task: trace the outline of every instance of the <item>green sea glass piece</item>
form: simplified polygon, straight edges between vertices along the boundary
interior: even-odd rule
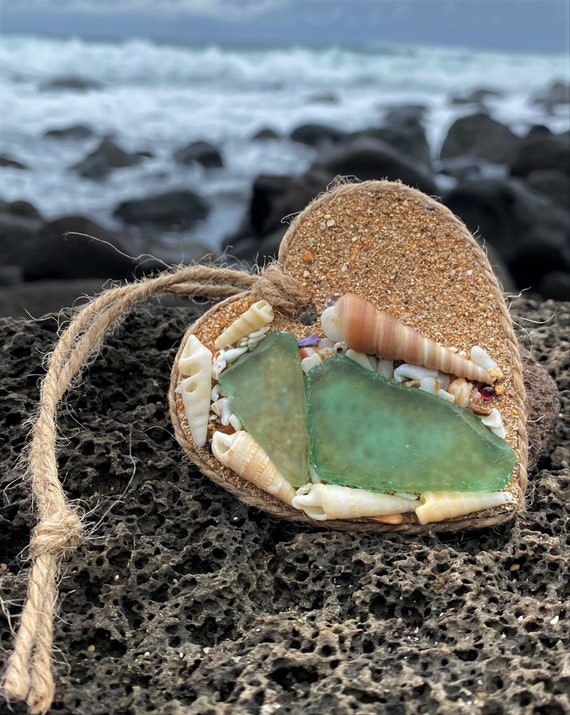
[[[308,463],[309,447],[304,386],[304,376],[300,363],[299,351],[296,339],[290,332],[276,332],[265,337],[252,352],[246,353],[220,374],[219,381],[223,391],[229,398],[231,409],[241,421],[245,430],[259,443],[282,474],[296,488],[306,483],[308,479]]]
[[[307,405],[312,465],[321,479],[327,482],[378,491],[488,491],[505,487],[514,468],[515,454],[511,447],[482,424],[471,412],[418,389],[408,388],[389,382],[343,355],[335,355],[311,369],[307,376]]]

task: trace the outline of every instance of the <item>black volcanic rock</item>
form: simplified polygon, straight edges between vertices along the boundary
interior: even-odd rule
[[[48,90],[61,90],[84,91],[100,89],[103,84],[95,80],[73,75],[68,75],[55,78],[46,82],[41,85],[41,89]]]
[[[143,161],[143,157],[137,153],[133,154],[126,152],[112,140],[108,138],[104,138],[96,149],[84,159],[70,168],[78,173],[83,177],[95,180],[102,180],[114,169],[139,165]]]
[[[505,262],[519,289],[538,288],[543,277],[551,271],[558,270],[566,272],[570,270],[570,212],[558,207],[544,195],[533,192],[520,180],[508,177],[504,179],[480,179],[461,182],[443,198],[443,202],[464,221],[470,230],[495,248]]]
[[[499,164],[508,164],[511,160],[521,139],[506,126],[495,120],[485,113],[481,112],[456,119],[449,129],[441,150],[440,159],[447,159],[459,156],[472,156],[482,158],[492,163]]]
[[[321,148],[329,145],[338,143],[346,136],[345,132],[330,126],[316,123],[308,123],[297,126],[290,134],[290,137],[293,141],[314,147]]]
[[[485,88],[478,88],[466,94],[453,96],[450,100],[451,105],[462,105],[469,104],[484,105],[486,100],[496,98],[502,96],[502,93],[496,90]]]
[[[11,168],[23,170],[28,169],[28,166],[21,162],[6,154],[0,154],[0,168],[4,167],[7,168]]]
[[[363,136],[334,148],[318,157],[314,167],[327,170],[331,175],[355,176],[361,180],[383,179],[394,180],[399,180],[408,185],[417,188],[426,193],[432,195],[437,193],[437,187],[430,172],[422,165],[383,141],[369,137]]]
[[[190,165],[194,163],[198,163],[207,168],[222,168],[224,164],[222,156],[218,148],[206,141],[196,141],[180,148],[174,152],[174,158],[179,164]]]
[[[544,104],[547,109],[551,109],[557,105],[570,103],[570,83],[563,81],[554,81],[551,85],[534,95],[531,101],[535,104]]]
[[[94,278],[115,279],[131,278],[138,273],[138,260],[127,257],[129,252],[138,253],[134,238],[110,231],[83,216],[66,216],[45,223],[39,229],[29,247],[17,262],[22,266],[25,280],[52,280]],[[149,262],[145,264],[145,271],[151,271],[158,264]]]
[[[67,393],[58,417],[58,460],[66,494],[87,513],[88,538],[67,556],[54,627],[55,714],[62,715],[144,714],[183,715],[421,715],[564,715],[570,711],[568,687],[568,546],[570,539],[570,378],[568,360],[569,304],[516,300],[512,314],[533,328],[532,353],[542,366],[540,380],[525,375],[529,429],[535,430],[560,414],[554,432],[532,433],[528,495],[524,509],[512,523],[479,530],[420,535],[348,533],[286,522],[249,507],[211,481],[189,462],[174,439],[167,403],[171,367],[184,332],[197,316],[195,307],[165,308],[149,302],[136,307],[108,336],[77,388]],[[30,430],[28,418],[37,411],[38,383],[45,354],[53,350],[60,321],[51,316],[38,320],[0,320],[3,445],[0,456],[0,540],[3,616],[0,621],[3,656],[9,656],[28,583],[29,567],[22,561],[36,518],[30,486],[20,459]],[[16,703],[0,706],[2,712],[23,715],[25,707]],[[549,376],[556,378],[562,404],[559,409]]]
[[[526,137],[520,140],[514,152],[510,162],[510,169],[512,174],[518,176],[526,176],[532,172],[539,170],[554,170],[570,177],[570,132],[567,131],[559,134],[535,130]]]
[[[48,129],[44,133],[44,137],[59,140],[82,140],[90,138],[95,135],[92,129],[86,125],[82,124],[75,124],[65,127]]]
[[[141,225],[151,224],[162,227],[187,227],[206,217],[210,210],[209,204],[198,194],[191,190],[171,191],[136,199],[127,200],[120,203],[112,214],[127,224]]]

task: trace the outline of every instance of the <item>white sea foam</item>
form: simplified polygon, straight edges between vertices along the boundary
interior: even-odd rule
[[[29,165],[31,170],[2,169],[0,199],[28,198],[49,217],[67,213],[83,213],[109,224],[113,207],[121,200],[171,188],[192,187],[215,198],[217,204],[231,209],[208,220],[196,238],[216,247],[232,221],[239,221],[238,207],[244,204],[254,178],[258,173],[292,174],[304,172],[314,157],[313,151],[285,139],[261,143],[250,142],[253,132],[268,126],[285,135],[302,122],[321,122],[349,131],[379,125],[385,108],[411,102],[427,105],[427,136],[435,153],[454,117],[474,111],[472,106],[450,106],[449,98],[485,85],[503,94],[489,102],[495,117],[522,133],[534,122],[542,122],[559,131],[568,127],[567,110],[545,117],[540,107],[530,104],[529,98],[552,81],[569,77],[566,57],[420,48],[358,51],[338,48],[312,49],[303,47],[256,49],[165,45],[139,39],[115,43],[8,35],[0,47],[0,91],[3,108],[0,150]],[[107,180],[100,183],[79,179],[67,169],[96,147],[103,134],[112,134],[125,150],[151,150],[155,156],[139,166],[113,172]],[[171,155],[176,148],[199,138],[219,144],[226,163],[223,172],[177,167]],[[47,129],[65,127],[75,123],[89,124],[98,138],[77,142],[48,141],[41,136]],[[46,82],[64,76],[77,76],[100,83],[100,88],[79,92],[42,89]],[[337,101],[325,101],[325,95],[333,95]]]

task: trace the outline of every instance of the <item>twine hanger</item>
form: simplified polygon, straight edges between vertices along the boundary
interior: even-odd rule
[[[266,300],[282,313],[294,314],[308,302],[300,284],[293,278],[284,274],[276,264],[270,264],[262,272],[255,274],[228,268],[197,265],[185,267],[134,283],[107,290],[93,299],[78,312],[62,334],[48,359],[47,372],[41,383],[38,415],[33,427],[27,462],[34,500],[37,506],[38,522],[31,535],[29,550],[31,562],[27,599],[22,613],[13,651],[4,676],[3,688],[6,699],[26,701],[31,714],[43,713],[48,710],[54,698],[55,688],[52,669],[53,625],[57,596],[58,569],[61,559],[72,552],[82,540],[83,526],[78,510],[67,499],[58,476],[56,453],[57,408],[65,393],[99,348],[106,332],[136,303],[150,296],[165,293],[208,298],[218,300],[248,291],[257,297]]]

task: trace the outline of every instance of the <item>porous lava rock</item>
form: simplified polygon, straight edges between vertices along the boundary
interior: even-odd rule
[[[142,714],[230,715],[307,714],[409,715],[475,713],[483,715],[562,715],[570,710],[570,652],[568,559],[570,494],[570,305],[517,300],[511,309],[532,356],[557,380],[563,406],[556,430],[530,479],[526,509],[513,524],[477,531],[413,536],[335,532],[283,522],[244,505],[190,466],[173,438],[166,400],[171,362],[195,308],[165,309],[150,303],[135,310],[105,342],[80,386],[66,397],[60,416],[59,470],[68,496],[86,512],[86,539],[65,564],[55,627],[57,688],[53,711],[65,715]],[[30,487],[18,462],[28,434],[27,420],[36,409],[43,354],[53,347],[59,319],[49,316],[35,322],[0,320],[2,412],[0,538],[1,656],[8,654],[27,586],[26,545],[35,522]],[[0,705],[1,712],[23,715],[25,707]]]

